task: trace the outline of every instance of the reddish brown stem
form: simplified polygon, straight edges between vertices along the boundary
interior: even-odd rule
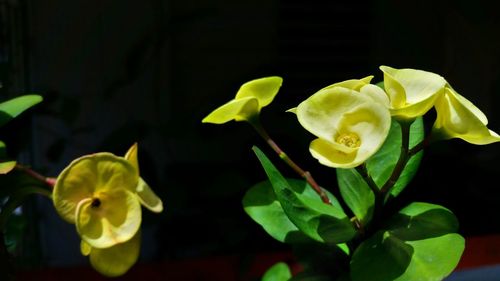
[[[48,186],[52,188],[55,186],[56,180],[55,178],[47,177],[44,176],[36,172],[28,167],[18,164],[16,164],[15,169],[21,171],[25,173],[36,180],[37,180],[44,183]]]
[[[320,197],[323,202],[330,205],[332,204],[326,193],[324,191],[317,183],[314,179],[309,171],[306,171],[299,167],[270,137],[258,121],[250,122],[259,134],[267,143],[278,155],[285,163],[289,166],[298,174],[305,179]]]

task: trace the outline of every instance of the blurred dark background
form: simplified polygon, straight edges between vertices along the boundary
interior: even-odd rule
[[[500,83],[500,12],[488,1],[398,1],[394,0],[342,1],[247,0],[243,1],[169,0],[36,1],[20,0],[0,0],[0,67],[2,100],[27,93],[41,94],[45,100],[32,111],[1,130],[0,137],[6,142],[10,154],[44,174],[56,176],[73,158],[104,150],[123,155],[133,142],[138,141],[142,176],[163,199],[165,210],[161,215],[144,212],[143,241],[140,263],[205,258],[228,255],[251,256],[255,254],[290,249],[271,238],[243,212],[241,200],[246,190],[265,177],[250,148],[254,144],[262,147],[286,175],[294,176],[265,145],[247,124],[233,122],[223,125],[201,124],[201,119],[217,107],[233,98],[240,85],[248,80],[271,75],[283,76],[284,83],[275,101],[263,111],[262,118],[271,135],[296,161],[311,171],[319,183],[337,194],[334,170],[322,166],[310,157],[307,147],[311,137],[286,110],[292,107],[322,87],[343,80],[375,75],[375,82],[382,80],[379,65],[427,70],[443,75],[457,91],[477,105],[489,118],[489,128],[500,131]],[[460,218],[462,235],[471,236],[500,233],[499,211],[500,191],[498,184],[500,145],[473,146],[458,139],[433,145],[426,150],[419,173],[398,201],[403,205],[415,200],[441,204],[451,209]],[[30,223],[24,230],[30,242],[23,251],[34,260],[29,264],[39,268],[86,265],[88,260],[79,254],[79,242],[73,226],[64,222],[56,215],[50,201],[37,197],[26,208]],[[425,124],[431,125],[433,116],[431,111]]]

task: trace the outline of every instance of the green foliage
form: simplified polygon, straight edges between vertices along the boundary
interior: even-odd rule
[[[336,169],[338,183],[341,194],[341,196],[357,218],[363,224],[367,224],[371,219],[373,215],[375,200],[375,196],[368,185],[355,169]]]
[[[380,281],[395,280],[399,281],[418,280],[441,280],[452,272],[461,257],[465,245],[463,237],[456,233],[458,229],[458,222],[452,212],[441,206],[425,203],[415,202],[403,209],[390,220],[387,225],[361,244],[354,253],[351,262],[351,276],[353,281]]]
[[[288,281],[291,277],[292,275],[289,268],[287,264],[282,262],[279,262],[274,265],[267,270],[263,276],[261,280],[264,281]]]
[[[398,161],[400,155],[402,140],[401,127],[398,122],[393,120],[389,134],[381,149],[366,162],[368,172],[378,186],[380,187],[388,180]],[[419,152],[410,159],[406,165],[403,171],[390,193],[395,197],[406,187],[416,173],[421,161],[422,152]],[[410,148],[421,142],[424,137],[424,126],[422,116],[413,122],[410,128],[409,144]]]
[[[276,197],[281,204],[284,211],[290,220],[298,229],[311,238],[316,241],[331,244],[337,244],[349,241],[357,233],[350,220],[339,205],[328,205],[324,203],[318,198],[314,199],[299,193],[295,192],[287,181],[259,148],[255,147],[253,149],[272,184]]]
[[[2,141],[0,141],[0,174],[5,174],[11,171],[15,166],[17,162],[12,160],[8,160],[7,158],[6,147],[5,143]]]
[[[243,199],[243,204],[245,212],[256,222],[261,225],[266,232],[278,241],[283,242],[294,243],[311,241],[312,240],[302,233],[290,220],[284,211],[276,197],[270,181],[265,181],[257,184],[247,191]],[[300,187],[300,185],[305,186],[303,181],[291,179],[286,179],[290,184],[291,188]],[[310,187],[308,186],[302,190],[305,190]]]
[[[26,95],[17,97],[4,102],[0,103],[0,126],[4,125],[23,112],[33,106],[39,103],[43,100],[41,96],[37,95]]]

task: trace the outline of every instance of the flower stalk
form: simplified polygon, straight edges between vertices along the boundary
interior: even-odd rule
[[[307,182],[314,190],[320,197],[323,202],[330,205],[333,204],[324,191],[317,183],[314,179],[309,171],[305,171],[292,160],[276,143],[269,135],[263,127],[260,122],[257,115],[257,117],[253,118],[249,122],[258,133],[266,142],[278,155],[285,163],[289,166],[299,175],[307,181]]]

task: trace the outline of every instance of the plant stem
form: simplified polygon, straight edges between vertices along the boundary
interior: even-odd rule
[[[411,156],[409,153],[409,137],[410,127],[411,123],[407,123],[401,122],[400,124],[401,128],[402,140],[400,155],[398,161],[395,166],[391,175],[381,188],[380,191],[384,196],[384,201],[386,196],[390,190],[395,184],[399,178]]]
[[[367,166],[366,168],[366,163],[363,163],[363,164],[357,167],[356,168],[356,169],[360,175],[361,175],[372,191],[375,195],[381,192],[377,185],[373,179],[368,173]]]
[[[36,172],[30,168],[22,165],[20,164],[16,164],[15,169],[21,171],[25,173],[36,180],[37,180],[43,183],[52,188],[55,186],[56,178],[46,177]]]
[[[298,174],[305,179],[320,197],[323,202],[330,205],[332,204],[326,193],[324,191],[317,183],[314,179],[309,171],[306,171],[301,168],[283,151],[269,135],[263,127],[258,119],[259,118],[255,118],[249,122],[259,134],[273,150],[277,153],[280,158]]]
[[[431,134],[428,134],[423,140],[416,145],[410,149],[408,153],[410,158],[422,150],[428,145],[429,145],[430,141],[432,138]]]

